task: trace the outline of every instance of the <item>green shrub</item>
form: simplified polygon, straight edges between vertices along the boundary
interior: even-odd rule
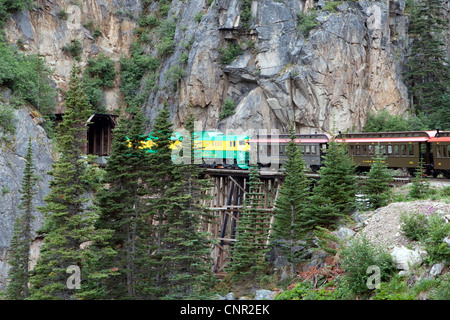
[[[160,41],[157,46],[157,49],[159,56],[162,56],[173,53],[175,47],[174,36],[175,38],[176,25],[175,21],[171,19],[167,19],[160,24],[156,30],[156,34],[160,37]]]
[[[87,66],[85,70],[85,75],[94,78],[98,78],[101,86],[105,88],[109,88],[113,87],[115,78],[116,77],[115,64],[113,60],[109,57],[102,53],[100,53],[96,58],[88,59]]]
[[[317,12],[311,11],[306,14],[302,13],[303,12],[298,12],[297,17],[297,31],[305,37],[308,37],[311,30],[315,28],[318,24],[315,20],[317,16]]]
[[[305,282],[300,282],[296,284],[290,289],[280,293],[274,296],[274,300],[302,300],[313,288],[312,284],[310,282],[304,281]]]
[[[62,20],[67,20],[68,16],[68,13],[63,9],[61,10],[57,13],[58,18]]]
[[[146,27],[153,28],[159,26],[160,22],[159,18],[155,15],[152,13],[149,14],[145,16],[140,16],[138,22],[139,20],[139,25],[142,27]]]
[[[179,61],[182,64],[184,64],[188,62],[189,55],[187,53],[183,52],[180,56]]]
[[[174,65],[168,69],[166,75],[168,82],[172,85],[176,86],[179,80],[186,75],[186,72],[184,68],[177,64],[175,65]]]
[[[14,134],[16,129],[15,124],[17,120],[15,116],[14,108],[10,106],[2,103],[0,103],[0,137],[2,138],[11,134]]]
[[[228,44],[225,48],[221,48],[219,49],[220,57],[220,62],[222,65],[226,65],[230,63],[240,55],[243,53],[243,50],[239,44],[229,43]]]
[[[32,54],[26,55],[16,50],[4,43],[0,43],[0,84],[8,87],[13,91],[15,100],[19,105],[27,102],[31,104],[43,114],[51,114],[56,104],[55,100],[56,92],[51,83],[51,70],[47,67],[43,58],[37,55]]]
[[[68,44],[64,45],[62,48],[63,51],[67,53],[70,53],[74,58],[78,58],[81,54],[83,50],[83,47],[80,41],[79,40],[75,40]]]
[[[354,238],[347,246],[341,249],[340,253],[341,261],[341,265],[345,273],[344,277],[346,285],[351,292],[355,294],[363,294],[369,292],[370,290],[367,285],[367,281],[370,274],[366,274],[369,266],[378,266],[380,269],[380,280],[385,282],[389,280],[392,273],[394,272],[395,268],[391,255],[383,249],[372,245],[365,236]]]
[[[401,231],[403,235],[412,240],[416,241],[425,239],[428,233],[428,219],[426,215],[422,213],[417,212],[409,214],[405,212],[403,212],[400,217],[401,227]]]
[[[426,250],[428,254],[426,259],[430,261],[430,264],[438,262],[446,261],[450,261],[450,248],[447,247],[447,243],[443,242],[443,239],[448,236],[450,236],[450,224],[445,222],[444,218],[436,214],[434,214],[429,216],[428,221],[428,237],[424,240]]]
[[[343,3],[342,1],[328,1],[330,2],[326,2],[323,8],[323,10],[328,10],[326,11],[334,12],[336,11],[336,7]]]
[[[133,43],[130,49],[131,55],[130,57],[124,57],[120,59],[120,74],[121,78],[120,89],[124,96],[125,101],[130,105],[135,105],[142,101],[142,97],[138,95],[138,90],[141,84],[141,80],[147,71],[151,71],[154,72],[161,62],[152,56],[146,56],[142,48],[138,43]]]
[[[219,115],[219,119],[221,120],[224,118],[232,115],[235,114],[235,102],[230,98],[226,98],[224,104],[222,108],[222,110]]]
[[[195,15],[194,20],[198,23],[200,23],[202,19],[205,14],[206,13],[202,11],[200,12],[199,12]]]
[[[430,299],[435,300],[450,300],[450,280],[447,274],[441,281],[435,290],[434,289],[430,295]]]
[[[425,129],[425,128],[420,117],[414,117],[407,115],[394,115],[390,114],[387,110],[383,110],[378,113],[369,112],[366,122],[363,128],[364,132],[375,132],[398,131],[402,131],[421,130]]]
[[[414,298],[413,294],[409,292],[408,287],[403,277],[397,275],[392,278],[390,282],[380,282],[380,289],[375,289],[375,294],[372,300],[413,300]]]

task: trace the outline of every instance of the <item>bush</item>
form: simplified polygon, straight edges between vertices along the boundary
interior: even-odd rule
[[[94,58],[88,60],[86,69],[85,70],[85,76],[99,79],[99,84],[105,88],[109,88],[113,87],[115,78],[116,77],[115,64],[113,60],[109,57],[102,53],[98,57]]]
[[[402,131],[421,130],[426,129],[421,118],[407,115],[392,115],[386,110],[382,110],[377,114],[373,112],[370,112],[366,120],[366,122],[363,128],[364,132],[375,132],[398,131]]]
[[[168,20],[164,20],[156,30],[156,34],[159,36],[160,40],[159,44],[157,46],[158,55],[162,56],[173,53],[175,45],[174,38],[175,37],[176,25],[175,21],[171,19],[166,19]]]
[[[437,262],[448,261],[450,260],[450,248],[447,247],[447,243],[443,242],[443,239],[448,236],[450,236],[450,224],[445,222],[444,218],[436,214],[432,214],[428,219],[428,237],[424,240],[425,248],[428,253],[427,260],[430,260],[430,264]]]
[[[222,110],[219,115],[219,119],[221,120],[224,118],[232,115],[235,114],[235,102],[230,98],[226,98],[224,104],[222,108]]]
[[[169,83],[172,85],[176,86],[179,80],[186,75],[186,72],[184,68],[177,64],[168,69],[167,72],[166,76]]]
[[[57,13],[58,18],[62,20],[67,20],[68,16],[68,13],[64,10],[63,9],[61,10]]]
[[[341,265],[345,273],[344,277],[346,285],[351,292],[355,294],[361,294],[366,293],[370,290],[367,285],[367,281],[370,274],[366,274],[369,266],[378,266],[380,269],[380,280],[385,282],[389,280],[391,275],[395,270],[395,266],[392,259],[391,255],[387,252],[380,248],[374,247],[365,236],[354,238],[349,244],[349,245],[340,250],[341,261]]]
[[[3,138],[8,135],[16,133],[15,132],[15,128],[16,130],[15,124],[17,120],[15,116],[14,110],[11,106],[1,103],[0,104],[0,138]]]
[[[403,235],[412,240],[417,241],[425,239],[428,233],[428,220],[426,215],[418,212],[409,214],[403,212],[400,217],[401,225],[401,231]]]
[[[62,49],[64,52],[69,53],[75,58],[79,58],[83,50],[83,47],[80,41],[79,40],[75,40],[68,44],[63,46]]]
[[[313,288],[312,284],[308,282],[299,282],[290,287],[285,291],[274,296],[274,300],[300,300],[304,298]]]
[[[143,97],[138,94],[142,78],[147,71],[155,71],[161,62],[151,56],[146,56],[143,50],[138,43],[134,43],[130,48],[131,54],[130,58],[124,57],[120,59],[120,74],[121,78],[120,89],[124,96],[126,102],[131,105],[139,104]]]
[[[430,296],[430,299],[435,300],[450,300],[450,280],[447,275],[447,278],[443,278],[438,287],[434,290]]]
[[[297,15],[297,31],[305,37],[308,37],[311,30],[315,28],[318,24],[315,20],[318,14],[312,11],[311,11],[306,14],[301,13],[300,11]]]
[[[225,65],[229,64],[240,55],[243,53],[243,50],[239,44],[228,43],[227,47],[225,48],[221,48],[219,49],[220,57],[220,64]]]
[[[45,64],[45,60],[37,55],[32,54],[26,55],[15,50],[4,43],[0,43],[0,84],[7,86],[13,91],[18,104],[22,104],[27,101],[39,110],[43,115],[52,113],[56,104],[55,99],[56,94],[55,90],[51,84],[51,71]]]

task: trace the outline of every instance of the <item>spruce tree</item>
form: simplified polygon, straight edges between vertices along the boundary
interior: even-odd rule
[[[415,171],[414,176],[412,179],[412,184],[410,189],[407,195],[413,199],[423,199],[429,192],[429,183],[423,179],[425,175],[424,172],[424,166],[423,159],[421,158],[417,167]]]
[[[381,152],[380,147],[378,144],[375,148],[375,156],[372,158],[373,160],[370,170],[368,174],[368,179],[366,180],[365,191],[371,208],[374,209],[384,206],[388,204],[392,194],[391,188],[389,184],[392,180],[392,176],[389,172],[387,167],[385,164],[386,155],[385,157]]]
[[[8,254],[8,263],[11,267],[8,273],[7,295],[9,299],[16,300],[26,299],[28,297],[29,259],[30,246],[32,241],[31,226],[34,211],[33,200],[37,192],[35,187],[37,179],[34,173],[33,155],[32,151],[31,136],[28,143],[28,150],[25,159],[26,163],[20,193],[22,194],[21,201],[19,208],[22,212],[17,217],[14,224],[13,236],[10,245],[10,250]]]
[[[404,75],[404,78],[412,97],[412,104],[417,114],[423,112],[428,120],[428,127],[432,129],[439,127],[443,129],[442,125],[449,125],[450,119],[445,111],[450,108],[450,101],[444,97],[449,94],[450,82],[450,64],[446,56],[446,50],[444,42],[442,41],[444,34],[448,28],[448,23],[443,15],[445,9],[441,0],[423,0],[414,2],[410,23],[409,33],[413,39],[411,50],[407,57],[407,71]]]
[[[92,113],[83,90],[79,76],[80,71],[79,67],[73,67],[70,76],[69,88],[65,96],[65,111],[62,122],[58,125],[56,141],[59,154],[57,161],[52,165],[53,169],[49,173],[53,178],[50,184],[52,190],[45,198],[46,205],[38,209],[44,213],[44,223],[40,232],[45,236],[37,263],[30,278],[31,287],[30,294],[30,299],[72,299],[76,297],[77,291],[66,285],[69,277],[68,268],[73,266],[81,268],[86,260],[88,250],[83,249],[82,245],[93,238],[93,226],[96,216],[87,206],[86,193],[88,189],[85,182],[90,179],[86,176],[86,165],[81,152],[85,145],[86,121]],[[90,277],[81,269],[81,280]]]
[[[173,134],[172,124],[169,119],[171,114],[165,105],[160,111],[154,123],[152,132],[153,140],[152,150],[149,161],[150,165],[149,170],[149,175],[146,179],[145,184],[148,189],[146,197],[146,206],[148,209],[145,215],[149,221],[153,221],[151,234],[152,238],[148,243],[148,252],[151,253],[144,263],[146,278],[154,280],[154,286],[149,287],[145,282],[141,282],[141,287],[145,290],[147,294],[156,298],[170,294],[169,279],[173,274],[170,264],[173,246],[167,240],[169,236],[168,231],[172,223],[176,223],[176,219],[170,218],[182,209],[181,203],[181,194],[177,194],[175,184],[181,181],[181,171],[179,166],[172,163],[171,137]]]
[[[294,249],[297,241],[304,238],[308,230],[306,223],[308,221],[307,214],[307,207],[309,202],[310,184],[305,174],[305,164],[302,153],[301,146],[295,142],[296,138],[294,128],[292,125],[290,131],[290,140],[286,148],[287,161],[284,166],[285,170],[285,178],[279,192],[279,195],[274,204],[274,211],[275,217],[273,225],[272,245],[281,244],[278,240],[283,240],[288,244],[282,246],[285,250],[288,260],[293,263],[298,263],[301,257],[295,257]]]
[[[257,165],[251,165],[249,171],[249,191],[246,193],[245,198],[237,227],[236,241],[233,247],[232,258],[230,269],[233,274],[234,281],[248,281],[257,280],[265,273],[268,262],[265,256],[269,249],[270,217],[270,213],[264,209],[264,205],[263,201],[264,193],[259,192],[261,183],[259,176]]]
[[[109,260],[103,262],[114,271],[114,275],[105,281],[106,297],[114,299],[136,298],[138,295],[136,291],[137,274],[139,274],[136,263],[137,259],[136,250],[137,232],[138,226],[143,224],[141,214],[142,208],[141,204],[143,176],[148,168],[148,154],[142,147],[145,138],[143,134],[144,130],[141,113],[131,114],[128,118],[123,112],[120,116],[117,125],[113,132],[114,136],[104,178],[105,187],[96,194],[96,201],[99,212],[99,218],[95,226],[102,230],[113,230],[113,235],[105,246],[116,253]]]
[[[345,217],[355,205],[356,195],[356,184],[355,169],[356,167],[348,153],[348,150],[345,142],[339,143],[332,139],[329,144],[327,151],[323,161],[324,166],[320,168],[319,173],[320,178],[310,197],[309,220],[308,224],[310,228],[317,226],[328,227],[334,225],[340,217]]]
[[[211,272],[210,245],[209,235],[202,230],[203,226],[211,220],[207,210],[200,204],[205,199],[204,192],[209,186],[208,180],[200,179],[201,170],[194,164],[194,119],[191,113],[187,119],[186,126],[189,144],[189,150],[182,150],[191,154],[190,161],[186,157],[183,165],[172,165],[181,172],[178,180],[178,174],[174,177],[172,188],[167,190],[166,195],[167,206],[165,212],[168,227],[162,242],[162,249],[164,253],[163,264],[167,273],[168,288],[165,298],[177,299],[199,297],[211,284],[212,276]]]

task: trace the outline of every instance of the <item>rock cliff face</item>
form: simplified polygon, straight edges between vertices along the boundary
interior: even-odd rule
[[[59,0],[36,0],[34,9],[14,14],[8,22],[6,29],[7,38],[11,44],[21,43],[22,50],[28,53],[39,54],[46,58],[47,63],[54,71],[54,79],[59,89],[66,89],[72,65],[76,62],[83,67],[89,58],[95,57],[98,53],[103,52],[117,62],[122,55],[128,54],[128,49],[133,39],[137,20],[141,10],[140,0],[85,0],[81,1]],[[117,87],[105,92],[106,105],[109,110],[117,109],[120,104],[120,96]],[[82,45],[83,49],[78,62],[69,54],[64,51],[63,47],[71,44],[78,40]],[[62,100],[60,95],[58,113],[63,112]],[[59,14],[64,11],[68,16],[61,18]],[[94,36],[94,30],[100,31],[100,36]]]
[[[15,111],[17,121],[16,126],[16,132],[12,137],[11,142],[6,143],[2,141],[0,145],[0,255],[0,289],[4,289],[8,266],[5,262],[7,251],[13,231],[13,225],[16,218],[20,211],[18,207],[21,196],[20,192],[23,175],[23,171],[25,167],[25,156],[27,152],[29,136],[32,140],[32,148],[35,167],[35,173],[38,179],[36,187],[37,193],[34,198],[34,203],[35,207],[44,205],[43,197],[49,192],[49,185],[50,177],[46,174],[51,169],[51,165],[54,161],[51,142],[48,138],[44,130],[40,125],[42,119],[32,108],[24,107]],[[34,232],[43,224],[43,214],[35,210],[32,228]],[[10,91],[1,91],[2,101],[7,100],[11,94]],[[36,257],[32,254],[31,258],[33,261]]]
[[[176,21],[175,46],[173,53],[163,59],[158,71],[157,89],[150,92],[148,100],[143,106],[149,119],[153,120],[164,102],[170,106],[176,127],[183,126],[187,108],[191,105],[204,128],[232,129],[275,128],[284,131],[293,119],[299,132],[329,131],[335,125],[338,130],[359,129],[364,124],[368,111],[386,109],[395,114],[402,114],[408,109],[407,92],[400,78],[401,64],[406,46],[407,19],[404,0],[382,2],[362,1],[334,2],[332,7],[323,1],[303,0],[254,0],[251,5],[252,18],[247,28],[242,27],[243,0],[216,0],[209,4],[202,0],[183,1],[173,0],[167,17]],[[43,54],[55,73],[55,81],[60,88],[66,88],[70,68],[75,61],[61,49],[65,46],[78,39],[83,45],[80,65],[85,64],[88,59],[103,51],[116,61],[127,52],[134,39],[139,16],[144,13],[144,0],[85,0],[81,1],[59,0],[40,0],[32,11],[15,14],[9,22],[6,31],[11,43],[23,42],[24,51]],[[186,73],[179,81],[175,89],[169,83],[167,75],[169,68],[178,63],[181,53],[188,53],[188,60],[184,68]],[[306,12],[316,11],[316,26],[306,37],[298,31],[298,12]],[[239,43],[245,51],[232,62],[223,66],[220,62],[220,48],[224,48],[230,43]],[[116,110],[121,104],[117,78],[116,87],[106,92],[106,104],[109,110]],[[235,115],[219,120],[219,114],[227,96],[235,101]],[[153,2],[145,8],[146,13],[159,10],[159,4]],[[101,29],[100,37],[94,37],[89,23]],[[66,19],[58,18],[59,11],[65,11],[68,15]],[[154,42],[148,48],[149,54],[154,54]],[[203,13],[201,20],[195,19],[199,13]],[[190,43],[190,50],[185,47],[182,43]]]
[[[188,107],[192,108],[203,129],[237,130],[262,129],[278,129],[285,133],[291,121],[295,121],[297,132],[302,133],[330,131],[334,127],[338,130],[361,129],[370,110],[387,109],[394,114],[401,114],[408,110],[407,90],[401,79],[402,64],[408,47],[408,17],[405,13],[405,0],[324,2],[324,0],[212,0],[169,1],[119,0],[36,0],[34,9],[14,14],[8,21],[5,29],[8,41],[28,53],[38,53],[44,56],[49,66],[53,68],[55,84],[61,89],[67,88],[70,69],[76,60],[62,48],[78,39],[83,48],[78,62],[82,67],[91,58],[102,52],[118,63],[121,56],[129,54],[129,48],[136,38],[140,16],[154,12],[159,16],[162,3],[170,3],[167,19],[172,19],[176,25],[173,51],[161,59],[155,85],[149,90],[142,81],[142,90],[148,90],[147,101],[141,106],[151,123],[164,103],[170,106],[175,127],[183,127]],[[12,227],[20,197],[19,193],[28,136],[32,135],[37,173],[40,177],[36,205],[42,205],[43,198],[49,189],[49,178],[46,174],[53,163],[51,145],[37,119],[31,118],[28,108],[17,110],[18,126],[12,144],[0,144],[0,188],[5,187],[0,203],[0,287],[4,285],[7,264],[3,263],[12,233]],[[123,105],[118,77],[113,88],[105,92],[107,110],[113,112]],[[232,62],[221,63],[221,50],[233,43],[241,45],[242,51]],[[315,11],[314,27],[306,36],[297,30],[304,21],[298,18],[300,12],[306,14]],[[181,65],[185,72],[174,86],[169,77],[171,68],[180,63],[181,54],[188,59]],[[226,98],[231,98],[235,104],[235,114],[221,119],[220,114]],[[158,39],[152,34],[150,42],[144,45],[147,54],[157,56]],[[244,21],[244,11],[251,12],[251,21]],[[62,99],[60,94],[58,112],[62,111]],[[43,218],[37,213],[36,227]]]
[[[208,8],[198,27],[191,24],[184,33],[177,33],[175,42],[181,42],[193,36],[195,40],[189,54],[186,76],[182,80],[174,97],[166,90],[161,90],[151,95],[146,107],[149,119],[153,117],[164,102],[170,103],[176,124],[181,125],[184,119],[186,106],[193,106],[198,118],[208,128],[229,129],[274,128],[286,131],[290,122],[295,120],[297,132],[330,131],[334,122],[338,130],[359,129],[364,124],[368,111],[386,109],[395,114],[404,113],[408,108],[407,91],[400,77],[400,64],[405,43],[397,39],[407,24],[407,17],[403,16],[404,2],[391,2],[389,8],[387,2],[343,2],[332,9],[324,10],[324,4],[299,1],[277,1],[269,0],[253,1],[251,7],[253,19],[248,30],[243,29],[239,21],[242,10],[242,2],[231,0],[217,0]],[[298,32],[298,13],[314,6],[318,15],[316,19],[317,25],[306,38]],[[244,50],[243,54],[227,65],[221,65],[219,48],[226,47],[229,42],[240,43]],[[198,1],[193,1],[188,4],[173,6],[173,12],[181,22],[192,20],[196,10],[182,10],[195,5]],[[219,120],[220,108],[227,96],[236,102],[235,115]],[[166,61],[167,66],[175,63],[183,48],[177,48],[171,58]],[[161,74],[159,88],[164,88],[164,73]],[[197,5],[197,12],[203,8]]]

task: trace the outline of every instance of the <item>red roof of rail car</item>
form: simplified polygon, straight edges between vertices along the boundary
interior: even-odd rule
[[[439,132],[439,136],[437,138],[436,136],[430,139],[429,142],[450,142],[450,131],[442,131],[444,132]]]
[[[328,143],[331,137],[329,134],[323,133],[321,134],[299,134],[295,135],[298,137],[303,135],[307,137],[301,137],[294,140],[297,143]],[[279,135],[275,135],[276,139],[269,136],[271,135],[263,135],[263,138],[258,136],[253,138],[249,139],[249,142],[266,143],[287,143],[291,140],[290,139],[289,135],[285,134],[281,134]],[[306,136],[317,136],[317,138],[310,138]],[[283,137],[279,138],[281,137],[279,136],[285,136]]]
[[[375,133],[371,133],[349,134],[354,136],[359,135],[362,137],[345,137],[345,139],[339,138],[334,139],[338,142],[344,141],[348,143],[364,143],[391,142],[395,143],[410,142],[426,142],[433,138],[436,132],[437,131],[418,131],[416,132],[410,132],[416,134],[422,134],[422,136],[413,136],[405,134],[405,136],[377,137],[370,137],[372,135],[401,135],[403,132],[389,132]],[[363,137],[365,136],[370,136],[368,137]]]

